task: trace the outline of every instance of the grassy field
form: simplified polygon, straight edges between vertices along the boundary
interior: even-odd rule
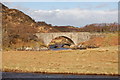
[[[102,74],[113,75],[118,74],[118,46],[114,46],[112,47],[103,47],[94,49],[80,50],[71,50],[53,51],[7,51],[3,52],[3,62],[2,60],[3,66],[2,64],[3,71],[8,71],[25,72],[36,72],[53,73],[64,73],[81,74]]]

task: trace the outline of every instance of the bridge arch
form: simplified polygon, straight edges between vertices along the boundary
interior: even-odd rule
[[[48,43],[47,45],[49,45],[52,41],[53,40],[59,37],[62,37],[66,39],[70,42],[70,45],[75,44],[74,39],[73,41],[70,37],[66,36],[58,36],[56,37],[55,35],[55,38],[51,39]]]

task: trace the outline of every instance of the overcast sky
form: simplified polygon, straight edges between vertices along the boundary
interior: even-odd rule
[[[118,21],[117,16],[118,18],[118,3],[116,2],[15,2],[9,2],[5,3],[4,4],[10,8],[14,8],[18,9],[33,18],[34,20],[39,21],[44,21],[48,23],[48,24],[64,26],[62,25],[69,25],[79,27],[86,26],[84,25],[95,23],[111,23],[116,22]]]

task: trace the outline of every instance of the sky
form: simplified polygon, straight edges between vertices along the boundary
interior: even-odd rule
[[[36,21],[44,21],[49,24],[61,26],[69,26],[67,25],[78,27],[82,27],[88,24],[99,23],[109,23],[118,22],[118,18],[117,20],[118,14],[118,3],[116,2],[6,2],[2,3],[4,4],[10,8],[14,8],[24,12],[26,14],[33,18]]]

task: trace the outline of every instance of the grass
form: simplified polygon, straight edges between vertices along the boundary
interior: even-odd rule
[[[83,50],[71,50],[53,51],[7,51],[3,52],[3,71],[9,71],[26,72],[34,72],[59,73],[65,73],[82,74],[105,74],[114,75],[118,74],[118,59],[117,46],[112,46],[114,47],[106,47],[93,49]]]
[[[105,37],[95,37],[91,39],[88,41],[84,42],[84,45],[92,45],[101,47],[102,45],[102,47],[107,46],[105,47],[109,46],[113,46],[118,45],[118,37],[119,39],[118,33],[104,33]]]

